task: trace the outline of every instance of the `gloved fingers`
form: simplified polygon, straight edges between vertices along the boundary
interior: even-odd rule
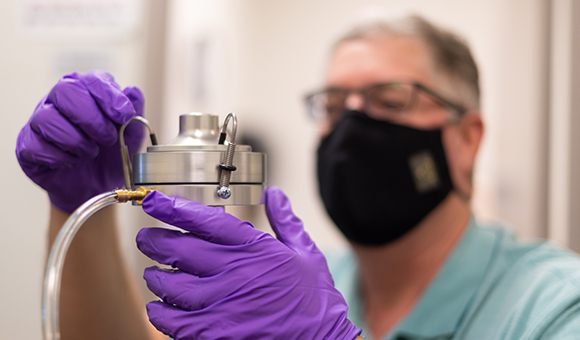
[[[19,133],[17,140],[16,152],[17,158],[23,169],[29,176],[38,171],[43,167],[52,169],[72,167],[80,162],[78,158],[66,152],[52,144],[47,142],[38,134],[31,129],[30,125],[26,125]]]
[[[42,137],[44,141],[55,145],[61,150],[81,158],[93,158],[97,156],[99,152],[99,147],[94,141],[90,139],[78,128],[72,124],[61,113],[56,110],[52,104],[43,104],[34,113],[29,123],[32,130]]]
[[[137,112],[132,102],[123,91],[110,74],[99,70],[95,70],[86,73],[80,77],[81,80],[106,116],[117,124],[124,124],[128,122],[134,117]]]
[[[244,248],[240,246],[226,246],[208,242],[190,233],[183,233],[179,231],[160,228],[142,228],[138,234],[136,240],[138,249],[150,258],[162,264],[169,265],[195,275],[202,277],[213,276],[231,267],[234,262],[240,258],[240,253]]]
[[[78,74],[75,73],[65,76],[52,88],[47,97],[47,103],[54,105],[56,109],[60,112],[73,124],[79,127],[89,137],[93,139],[100,145],[109,146],[113,145],[117,140],[117,128],[111,119],[105,115],[85,85],[80,79]],[[134,115],[134,109],[130,104],[132,112],[131,117]],[[129,104],[129,100],[121,93]]]
[[[122,92],[124,93],[131,102],[135,110],[136,114],[137,115],[143,117],[144,115],[144,98],[143,94],[139,88],[135,86],[129,86],[125,88],[124,88]]]
[[[204,238],[206,240],[214,243],[230,245],[237,244],[245,244],[253,242],[264,236],[264,233],[256,229],[250,224],[224,212],[222,208],[218,207],[209,207],[205,205],[176,197],[169,196],[157,191],[155,191],[146,196],[143,202],[143,209],[147,214],[168,224],[184,229]]]
[[[179,270],[167,270],[156,267],[150,267],[145,269],[143,277],[145,280],[150,291],[167,303],[178,306],[181,308],[192,311],[205,308],[219,301],[229,294],[228,287],[216,281],[217,276],[204,278]]]
[[[210,327],[210,325],[200,325],[195,323],[199,322],[195,318],[196,312],[188,311],[182,309],[168,304],[161,301],[153,301],[146,304],[146,307],[149,320],[154,327],[161,332],[173,339],[206,339],[208,338],[197,337],[196,334],[192,334],[192,329],[203,327]]]
[[[265,189],[265,201],[266,213],[271,226],[278,239],[290,248],[300,253],[304,251],[309,251],[316,246],[304,229],[302,221],[292,213],[291,203],[281,189],[271,186]]]

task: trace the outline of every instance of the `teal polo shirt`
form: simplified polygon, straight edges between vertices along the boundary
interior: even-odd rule
[[[469,226],[437,275],[409,314],[382,340],[473,339],[479,340],[518,339],[580,339],[580,256],[547,243],[525,244],[517,241],[512,233],[500,227],[482,227],[472,218]],[[349,307],[348,319],[363,329],[363,339],[372,339],[363,320],[363,306],[358,289],[356,260],[351,253],[340,256],[326,256],[337,288],[341,291]]]

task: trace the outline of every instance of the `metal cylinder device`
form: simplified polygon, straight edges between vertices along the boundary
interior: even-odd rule
[[[250,145],[236,145],[237,117],[232,113],[227,115],[220,133],[217,115],[191,113],[180,116],[180,131],[178,137],[166,145],[157,145],[157,139],[148,121],[141,117],[135,117],[129,123],[122,125],[119,133],[125,183],[126,188],[97,195],[79,207],[69,218],[59,233],[50,252],[45,273],[42,308],[43,332],[45,340],[60,340],[59,315],[59,301],[62,271],[66,254],[73,238],[85,220],[101,209],[114,203],[132,202],[139,205],[152,190],[158,190],[166,194],[214,206],[245,205],[256,205],[262,203],[261,199],[266,177],[265,154],[252,151]],[[136,120],[145,125],[149,130],[152,146],[148,147],[146,153],[134,154],[131,162],[124,140],[124,132],[128,124]],[[231,133],[228,133],[228,122],[232,122]]]
[[[220,132],[218,115],[198,113],[188,113],[180,116],[178,136],[168,144],[148,146],[146,153],[134,154],[130,164],[124,164],[126,182],[133,188],[144,186],[171,195],[214,206],[243,205],[255,205],[261,203],[262,192],[266,181],[266,154],[253,152],[250,145],[236,145],[237,118],[233,113],[228,114]],[[229,121],[233,122],[230,133],[227,130]],[[123,158],[124,163],[128,163],[128,153]]]

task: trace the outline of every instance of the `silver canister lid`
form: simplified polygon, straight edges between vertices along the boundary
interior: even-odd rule
[[[231,195],[228,199],[223,199],[216,194],[224,162],[228,142],[217,144],[220,139],[219,116],[195,112],[180,116],[180,127],[178,136],[167,144],[149,146],[146,153],[135,154],[132,159],[133,187],[146,186],[173,196],[177,196],[209,205],[253,205],[261,203],[261,198],[266,179],[266,156],[262,153],[252,152],[250,145],[235,145],[235,151],[233,155],[233,165],[236,170],[231,172],[229,184]]]

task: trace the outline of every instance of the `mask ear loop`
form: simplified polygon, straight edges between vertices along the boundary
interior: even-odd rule
[[[445,108],[452,112],[452,117],[445,123],[440,127],[441,134],[443,134],[443,129],[450,126],[460,123],[463,118],[468,111],[461,112],[452,107],[446,106],[443,102],[442,104]],[[458,188],[453,182],[453,180],[451,177],[451,183],[452,185],[450,193],[453,192],[457,195],[458,198],[466,204],[469,205],[471,200],[471,196]],[[470,175],[470,181],[473,182],[473,171]],[[447,160],[447,156],[445,154],[446,158]],[[445,147],[444,151],[445,153]]]
[[[157,138],[148,120],[140,116],[136,116],[127,123],[122,125],[119,132],[120,146],[120,150],[123,168],[123,172],[126,190],[131,190],[133,186],[133,179],[132,166],[130,157],[129,152],[124,140],[124,132],[127,126],[133,121],[137,121],[145,125],[148,129],[151,142],[152,145],[158,145]]]

